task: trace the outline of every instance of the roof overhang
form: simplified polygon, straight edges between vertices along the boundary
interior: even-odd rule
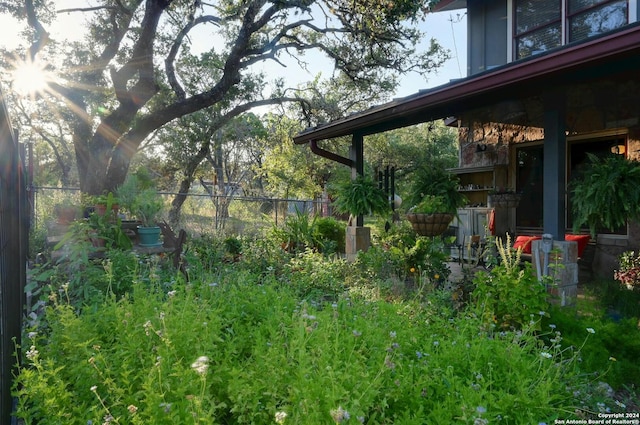
[[[395,129],[457,115],[486,105],[537,94],[571,83],[595,78],[628,69],[640,71],[640,22],[584,42],[566,46],[463,79],[455,81],[377,106],[333,122],[305,130],[294,137],[294,143],[299,144],[356,134],[367,135]]]
[[[440,0],[437,4],[432,7],[432,12],[453,11],[451,10],[466,9],[467,7],[467,0]]]

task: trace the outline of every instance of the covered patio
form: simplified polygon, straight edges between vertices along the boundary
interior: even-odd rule
[[[353,174],[363,172],[363,145],[365,136],[443,118],[448,124],[460,128],[460,168],[502,165],[507,167],[507,183],[509,187],[517,187],[518,147],[541,146],[541,190],[522,194],[530,214],[538,215],[536,224],[518,222],[519,210],[513,209],[496,216],[496,234],[530,232],[552,234],[554,241],[563,241],[570,224],[566,186],[570,172],[571,142],[588,140],[607,145],[618,135],[624,135],[626,156],[631,159],[640,159],[640,25],[634,24],[617,31],[577,44],[559,48],[431,89],[424,90],[333,122],[303,131],[294,138],[295,144],[309,144],[313,153],[350,166]],[[323,149],[320,141],[351,135],[351,158],[345,158]],[[626,249],[638,246],[640,239],[630,224],[627,235],[613,235],[611,245]]]

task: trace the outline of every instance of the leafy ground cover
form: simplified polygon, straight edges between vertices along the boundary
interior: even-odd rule
[[[110,251],[102,261],[79,256],[74,260],[36,270],[32,292],[42,298],[33,308],[19,355],[23,358],[14,388],[18,403],[16,415],[27,424],[271,424],[315,424],[344,423],[395,424],[493,423],[526,424],[553,423],[557,419],[596,417],[599,412],[637,412],[638,353],[637,304],[627,303],[623,310],[609,294],[608,305],[616,307],[619,317],[592,300],[574,310],[551,307],[536,280],[503,264],[457,285],[445,285],[446,261],[440,240],[417,239],[404,229],[395,229],[352,264],[319,249],[286,251],[275,236],[253,240],[208,237],[189,241],[187,275],[180,274],[160,257],[140,257],[128,252]]]

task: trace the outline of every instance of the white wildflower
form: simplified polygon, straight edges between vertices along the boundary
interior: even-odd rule
[[[143,327],[145,331],[145,333],[148,337],[150,334],[150,329],[153,327],[151,322],[152,321],[148,320],[144,323]]]
[[[32,345],[26,354],[27,359],[31,360],[32,361],[36,359],[39,353],[35,346],[33,345]]]
[[[205,375],[207,373],[208,367],[209,358],[206,356],[201,356],[196,359],[196,360],[191,366],[196,372],[197,373],[201,375]]]
[[[287,416],[288,416],[286,412],[282,411],[279,411],[275,413],[275,422],[278,424],[282,424],[284,423]]]
[[[595,334],[595,330],[592,328],[586,328],[587,332],[592,333],[590,334]]]
[[[541,356],[548,359],[552,358],[552,355],[550,353],[546,352],[541,352]]]

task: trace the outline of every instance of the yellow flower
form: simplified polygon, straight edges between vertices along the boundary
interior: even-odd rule
[[[413,267],[411,267],[410,270],[411,273],[415,273],[416,269]]]
[[[438,280],[440,278],[439,274],[435,274],[434,277],[434,279]]]

